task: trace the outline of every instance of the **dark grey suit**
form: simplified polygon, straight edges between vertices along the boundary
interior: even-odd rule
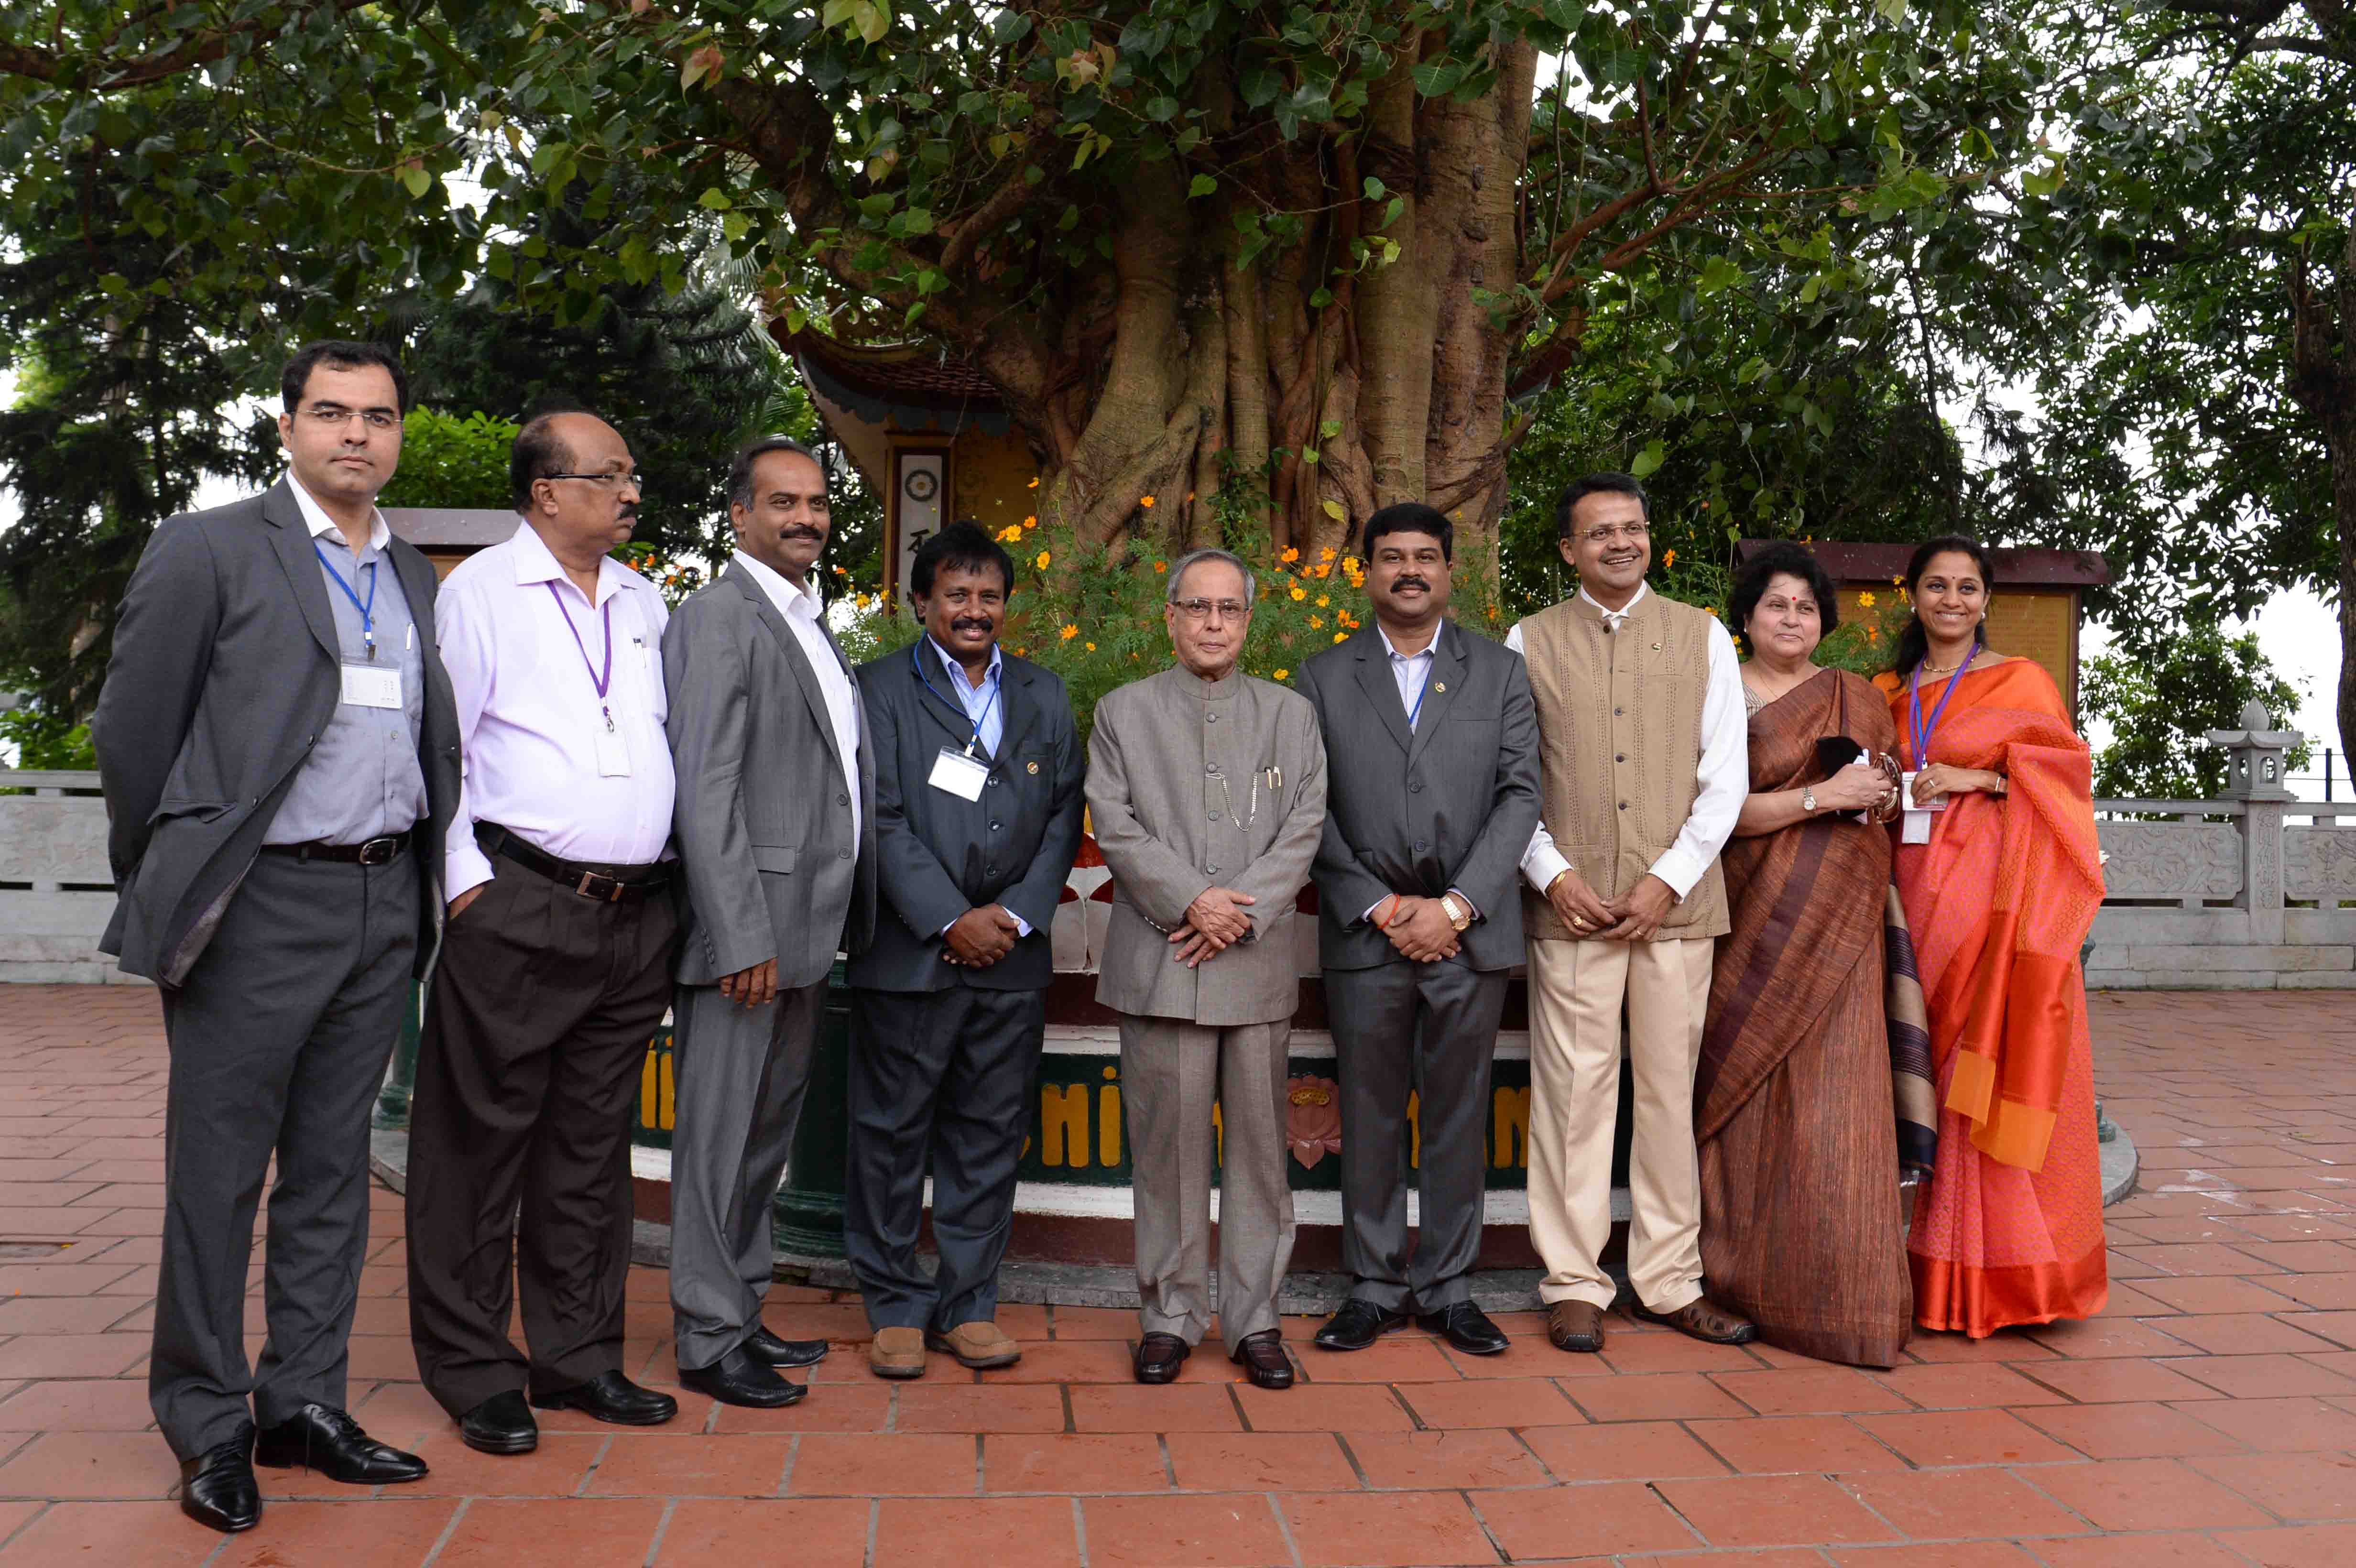
[[[859,843],[851,845],[851,804],[835,731],[815,670],[782,614],[747,571],[734,564],[677,609],[665,630],[662,652],[677,790],[674,822],[691,910],[674,1006],[678,1067],[672,1164],[671,1294],[679,1365],[693,1370],[715,1364],[756,1329],[774,1262],[768,1209],[789,1150],[810,1072],[824,991],[839,947],[864,948],[875,921],[874,765],[862,715],[855,766],[861,797]],[[768,1006],[749,1009],[722,996],[717,980],[775,958],[778,995]],[[828,635],[827,645],[849,680],[849,667]]]
[[[417,973],[428,963],[438,915],[443,836],[459,792],[456,720],[449,683],[432,645],[434,573],[422,554],[395,539],[386,551],[424,649],[418,755],[430,808],[405,855],[377,867],[260,856],[263,837],[338,706],[343,648],[309,530],[284,481],[262,496],[166,520],[154,534],[126,592],[93,731],[110,816],[110,856],[121,894],[101,947],[161,985],[171,1064],[166,1116],[166,1208],[150,1382],[159,1428],[183,1458],[226,1441],[249,1410],[265,1426],[289,1418],[305,1403],[343,1405],[347,1341],[367,1234],[367,1120]],[[273,1152],[280,1163],[269,1206],[265,1349],[258,1377],[249,1372],[241,1327],[254,1213]]]
[[[1379,630],[1372,625],[1304,665],[1300,684],[1320,718],[1328,755],[1327,818],[1313,871],[1320,904],[1319,943],[1341,1084],[1344,1264],[1355,1277],[1353,1296],[1395,1311],[1410,1303],[1429,1313],[1467,1299],[1481,1234],[1491,1061],[1509,971],[1523,953],[1517,865],[1540,815],[1535,707],[1521,658],[1450,621],[1439,630],[1413,730]],[[1454,889],[1480,912],[1451,959],[1421,965],[1404,958],[1365,912],[1393,891],[1435,898]],[[1407,1100],[1419,1094],[1420,1237],[1410,1262],[1407,1218]]]
[[[991,770],[979,800],[969,802],[927,782],[941,747],[964,747],[975,727],[949,692],[965,676],[946,668],[929,638],[859,667],[875,765],[879,882],[884,904],[873,943],[848,965],[854,996],[846,1247],[873,1326],[948,1329],[995,1317],[997,1272],[1006,1244],[1029,1096],[1044,1041],[1045,988],[1052,979],[1051,926],[1082,836],[1084,764],[1066,687],[1051,671],[1002,654],[998,689],[1003,726],[995,752],[975,747]],[[996,964],[974,969],[947,962],[944,929],[971,908],[999,903],[1031,927]],[[916,1243],[929,1159],[938,1272],[928,1279],[917,1265]]]

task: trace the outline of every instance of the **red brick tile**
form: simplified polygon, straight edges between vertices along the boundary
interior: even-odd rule
[[[2356,1456],[2346,1454],[2275,1454],[2190,1460],[2191,1467],[2222,1483],[2287,1521],[2356,1521]]]
[[[1744,1476],[1713,1479],[1661,1481],[1654,1488],[1713,1545],[1721,1547],[1869,1542],[1899,1539],[1896,1532],[1829,1480],[1818,1476]]]
[[[1050,1330],[1050,1308],[1044,1305],[1003,1303],[999,1306],[992,1320],[1005,1333],[1020,1341],[1044,1341],[1053,1337]]]
[[[2217,1390],[2187,1375],[2187,1371],[2208,1363],[2252,1358],[2190,1358],[2166,1362],[2130,1358],[2077,1361],[2056,1359],[2022,1369],[2037,1381],[2072,1400],[2088,1403],[2217,1398]]]
[[[2042,1362],[2057,1359],[2057,1353],[2031,1339],[2020,1329],[2007,1329],[1976,1340],[1960,1333],[1926,1331],[1917,1328],[1907,1348],[1909,1355],[1924,1363],[1998,1362],[2021,1363]]]
[[[2356,1526],[2341,1525],[2311,1526],[2250,1531],[2222,1531],[2215,1538],[2262,1568],[2344,1568],[2356,1559]]]
[[[2151,1324],[2129,1319],[2101,1318],[2083,1322],[2058,1322],[2026,1330],[2026,1337],[2065,1357],[2086,1360],[2112,1357],[2159,1357],[2186,1354],[2194,1347]],[[2172,1328],[2178,1318],[2162,1319]]]
[[[937,1499],[888,1498],[878,1504],[873,1560],[879,1563],[1021,1563],[1027,1568],[1077,1568],[1079,1561],[1073,1501],[1063,1498]]]
[[[1526,1429],[1519,1435],[1556,1477],[1565,1481],[1648,1480],[1674,1477],[1714,1477],[1727,1474],[1730,1467],[1673,1421]]]
[[[2040,1468],[2031,1476],[2036,1486],[2105,1531],[2192,1531],[2261,1525],[2271,1522],[2264,1513],[2235,1493],[2171,1459],[2108,1461]]]
[[[2113,1247],[2115,1256],[2164,1275],[2177,1276],[2252,1275],[2277,1273],[2284,1266],[2261,1260],[2249,1250],[2213,1243]]]
[[[266,1503],[264,1524],[251,1533],[229,1538],[221,1555],[211,1559],[211,1568],[279,1568],[313,1562],[336,1563],[337,1568],[415,1568],[442,1535],[460,1505],[455,1500],[386,1497],[365,1502],[305,1499]]]
[[[1541,1486],[1551,1483],[1543,1467],[1511,1432],[1494,1429],[1349,1434],[1342,1436],[1371,1487],[1387,1489],[1445,1488],[1472,1488]]]
[[[1242,1418],[1226,1386],[1191,1386],[1149,1387],[1135,1384],[1067,1385],[1073,1425],[1077,1432],[1240,1432]]]
[[[1546,1379],[1528,1379],[1398,1384],[1397,1391],[1428,1428],[1498,1427],[1570,1424],[1584,1419],[1559,1386]]]
[[[110,1378],[126,1371],[145,1358],[149,1349],[146,1336],[134,1334],[72,1333],[65,1334],[24,1334],[0,1344],[0,1379]]]
[[[7,1568],[60,1568],[67,1564],[90,1564],[91,1568],[180,1568],[203,1563],[220,1546],[221,1537],[181,1515],[176,1504],[160,1501],[123,1502],[67,1502],[53,1503],[0,1550],[0,1564]]]
[[[1023,1360],[1012,1366],[980,1373],[984,1383],[1131,1382],[1134,1377],[1130,1347],[1125,1342],[1110,1340],[1058,1340],[1023,1345]],[[1223,1349],[1214,1341],[1205,1341],[1190,1359],[1182,1376],[1188,1381],[1225,1378],[1231,1371]],[[932,1360],[940,1366],[957,1371],[955,1362],[936,1355]]]
[[[2356,1250],[2337,1242],[2316,1241],[2275,1243],[2238,1243],[2237,1251],[2263,1264],[2297,1275],[2325,1274],[2348,1270],[2356,1261]]]
[[[973,1496],[978,1490],[978,1439],[963,1435],[813,1434],[800,1438],[787,1484],[790,1496]]]
[[[1859,1371],[1820,1365],[1810,1368],[1713,1374],[1710,1381],[1763,1415],[1907,1410],[1908,1402]]]
[[[1121,1310],[1057,1306],[1052,1309],[1052,1337],[1056,1340],[1112,1339],[1126,1343],[1134,1339],[1141,1331],[1136,1313]]]
[[[2010,1367],[1986,1363],[1904,1366],[1871,1374],[1874,1380],[1918,1406],[1929,1409],[1995,1408],[2062,1402],[2064,1397]],[[2051,1363],[2031,1363],[2031,1371]]]
[[[92,1378],[27,1383],[0,1405],[0,1433],[37,1431],[140,1431],[153,1421],[145,1379]]]
[[[585,1496],[773,1498],[780,1491],[794,1439],[781,1435],[703,1435],[681,1440],[652,1435],[619,1435],[613,1441],[590,1479]]]
[[[2094,1405],[2029,1408],[2016,1413],[2025,1421],[2094,1459],[2122,1459],[2246,1452],[2246,1445],[2189,1414],[2160,1404],[2123,1403]]]
[[[2186,1406],[2187,1413],[2258,1451],[2285,1453],[2356,1449],[2356,1413],[2311,1397],[2204,1402]]]
[[[1529,1490],[1474,1492],[1472,1502],[1493,1537],[1514,1562],[1636,1552],[1683,1552],[1701,1544],[1693,1531],[1672,1511],[1650,1488],[1635,1484],[1607,1484]],[[1739,1568],[1753,1568],[1746,1557]]]
[[[1991,1467],[1844,1476],[1838,1478],[1846,1489],[1910,1537],[1921,1540],[2004,1538],[2083,1533],[2085,1522],[2007,1471]]]
[[[1416,1381],[1420,1382],[1458,1379],[1454,1365],[1443,1355],[1438,1341],[1419,1336],[1391,1335],[1363,1351],[1340,1352],[1294,1346],[1294,1359],[1308,1381],[1320,1383]]]
[[[642,1563],[660,1525],[666,1506],[658,1499],[477,1499],[469,1501],[434,1561],[436,1568],[515,1568],[524,1563],[596,1565]]]
[[[2233,1399],[2257,1399],[2306,1395],[2356,1394],[2356,1380],[2321,1363],[2317,1357],[2271,1354],[2179,1358],[2156,1364]]]
[[[1704,1375],[1696,1373],[1661,1373],[1574,1380],[1563,1387],[1590,1419],[1598,1422],[1651,1421],[1744,1416],[1750,1409]]]
[[[2262,1279],[2237,1275],[2201,1275],[2179,1278],[2153,1278],[2133,1287],[2182,1314],[2212,1314],[2296,1310],[2294,1298],[2268,1286],[2274,1284],[2287,1287],[2295,1283],[2295,1276],[2267,1275]]]
[[[2188,1316],[2167,1319],[2168,1333],[2213,1355],[2322,1352],[2333,1349],[2333,1342],[2295,1328],[2296,1317],[2278,1317],[2253,1313]]]
[[[1194,1433],[1173,1432],[1164,1438],[1178,1487],[1192,1491],[1343,1491],[1360,1485],[1348,1458],[1329,1433]]]
[[[1858,1424],[1915,1465],[1926,1467],[1966,1465],[2035,1464],[2077,1459],[2077,1454],[2031,1427],[2008,1412],[1976,1410],[1905,1414],[1863,1414],[1854,1418]]]
[[[421,1481],[406,1485],[404,1491],[421,1496],[572,1497],[579,1494],[609,1440],[602,1435],[543,1433],[534,1452],[519,1456],[487,1456],[465,1447],[452,1424],[434,1431],[414,1452],[430,1465],[430,1474]]]
[[[178,1484],[177,1466],[160,1435],[133,1432],[98,1431],[94,1432],[51,1432],[37,1438],[0,1467],[0,1496],[63,1499],[151,1499],[167,1496]]]
[[[1752,1552],[1682,1553],[1665,1555],[1622,1556],[1617,1560],[1622,1568],[1825,1568],[1826,1557],[1813,1549],[1784,1548]]]
[[[102,1303],[91,1297],[64,1296],[20,1296],[0,1300],[0,1335],[83,1333],[111,1328],[116,1303],[111,1298]]]
[[[2035,1568],[2035,1560],[2020,1547],[1999,1541],[1977,1541],[1854,1548],[1834,1552],[1831,1556],[1837,1568]]]
[[[1063,1387],[1054,1384],[1033,1385],[983,1384],[928,1380],[904,1384],[897,1390],[897,1406],[892,1431],[912,1433],[999,1432],[1061,1433],[1066,1428]]]
[[[2052,1568],[2248,1568],[2248,1560],[2224,1548],[2207,1536],[2179,1533],[2152,1534],[2140,1533],[2042,1540],[2036,1543],[2038,1554]]]
[[[1823,1473],[1904,1468],[1906,1462],[1848,1419],[1836,1414],[1691,1422],[1687,1427],[1737,1470],[1745,1474]]]
[[[722,1404],[716,1406],[713,1430],[723,1433],[879,1433],[884,1431],[893,1412],[893,1387],[871,1377],[865,1382],[830,1383],[815,1389],[803,1401],[779,1409],[761,1410]]]
[[[1077,1435],[991,1434],[982,1440],[983,1489],[990,1494],[1018,1493],[1087,1494],[1166,1491],[1171,1488],[1159,1442],[1152,1435]]]
[[[832,1499],[742,1500],[690,1499],[680,1502],[664,1529],[656,1562],[659,1568],[709,1568],[712,1563],[767,1562],[781,1553],[781,1543],[791,1542],[790,1558],[796,1568],[862,1568],[873,1505],[866,1499]]]
[[[1309,1565],[1461,1565],[1495,1563],[1497,1556],[1462,1495],[1447,1492],[1355,1492],[1335,1494],[1289,1494],[1277,1500],[1303,1563]]]
[[[2297,1321],[2302,1329],[2330,1340],[2335,1347],[2356,1349],[2356,1312],[2337,1312],[2333,1313],[2309,1313],[2301,1316]]]
[[[1269,1498],[1250,1495],[1090,1498],[1082,1502],[1088,1562],[1095,1568],[1288,1568],[1294,1559]]]
[[[1360,1385],[1296,1385],[1289,1390],[1274,1391],[1239,1384],[1235,1391],[1250,1429],[1256,1432],[1307,1432],[1400,1430],[1412,1429],[1413,1420],[1388,1387]]]
[[[1760,1358],[1742,1347],[1707,1343],[1676,1332],[1623,1333],[1610,1334],[1601,1359],[1615,1371],[1622,1373],[1745,1371],[1760,1370]]]

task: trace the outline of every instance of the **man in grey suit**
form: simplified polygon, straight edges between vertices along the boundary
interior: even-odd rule
[[[1165,616],[1178,665],[1108,694],[1097,707],[1086,788],[1093,826],[1115,889],[1097,997],[1120,1014],[1121,1073],[1132,1157],[1141,1334],[1132,1365],[1139,1382],[1171,1382],[1210,1324],[1209,1216],[1214,1101],[1221,1109],[1219,1325],[1231,1357],[1259,1387],[1289,1388],[1294,1375],[1282,1346],[1275,1303],[1292,1249],[1293,1214],[1286,1171],[1287,1046],[1300,987],[1291,920],[1324,826],[1326,763],[1312,709],[1298,693],[1238,672],[1256,584],[1240,560],[1221,549],[1186,555],[1172,568]]]
[[[908,591],[925,635],[915,644],[862,666],[858,672],[875,755],[879,884],[884,901],[872,945],[848,965],[853,996],[846,1247],[872,1326],[871,1369],[883,1377],[921,1376],[929,1347],[976,1371],[1019,1360],[1018,1344],[995,1324],[997,1274],[1011,1226],[1017,1162],[1031,1119],[1025,1110],[1042,1051],[1052,964],[1049,931],[1082,835],[1084,763],[1065,685],[1054,673],[1001,650],[997,639],[1013,582],[1012,560],[977,524],[959,520],[924,541],[913,560]],[[927,1277],[916,1257],[929,1164],[937,1272]]]
[[[372,503],[399,462],[406,380],[387,349],[333,340],[305,347],[284,368],[280,428],[290,472],[262,496],[166,520],[155,531],[129,584],[93,728],[120,899],[101,945],[129,972],[158,982],[169,1049],[164,1231],[149,1383],[157,1426],[181,1461],[184,1512],[222,1531],[251,1528],[262,1511],[252,1465],[305,1466],[349,1485],[422,1478],[423,1463],[370,1439],[344,1410],[348,1343],[369,1229],[368,1115],[437,925],[442,838],[458,792],[458,746],[451,688],[434,648],[434,571],[419,551],[391,537]],[[254,1214],[273,1152],[265,1263],[265,1340],[258,1372],[249,1372],[242,1323]]]
[[[1432,507],[1406,502],[1375,512],[1365,526],[1366,590],[1376,624],[1305,664],[1301,683],[1328,740],[1329,809],[1314,872],[1320,901],[1319,943],[1340,1079],[1344,1264],[1355,1277],[1349,1298],[1315,1337],[1323,1349],[1364,1349],[1410,1317],[1469,1354],[1503,1352],[1507,1339],[1470,1298],[1469,1280],[1481,1243],[1491,1064],[1510,967],[1523,956],[1517,864],[1540,815],[1534,701],[1521,658],[1449,620],[1453,524]],[[1407,1218],[1409,1094],[1419,1097],[1420,1236],[1411,1244]]]
[[[725,1403],[765,1408],[792,1403],[807,1392],[775,1371],[820,1360],[825,1341],[783,1341],[760,1321],[773,1261],[769,1214],[809,1081],[828,976],[841,944],[863,949],[873,930],[875,891],[874,769],[853,674],[828,630],[810,574],[831,527],[823,469],[804,446],[772,436],[740,452],[729,474],[730,517],[739,548],[723,573],[675,612],[661,642],[677,793],[674,822],[691,910],[674,1004],[678,1069],[672,1157],[670,1285],[680,1382]]]

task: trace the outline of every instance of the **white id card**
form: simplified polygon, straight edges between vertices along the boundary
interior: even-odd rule
[[[341,699],[343,703],[376,709],[401,709],[404,705],[399,665],[389,666],[348,662],[341,665]]]
[[[1926,806],[1914,805],[1912,792],[1917,772],[1909,770],[1901,774],[1901,800],[1905,803],[1901,842],[1906,844],[1927,844],[1931,837],[1933,814],[1947,809],[1948,799],[1944,795]]]
[[[980,799],[989,775],[989,766],[952,747],[943,746],[938,752],[928,779],[931,785],[972,803]]]
[[[631,775],[631,761],[626,735],[616,728],[609,728],[600,725],[593,731],[599,777],[627,777]]]

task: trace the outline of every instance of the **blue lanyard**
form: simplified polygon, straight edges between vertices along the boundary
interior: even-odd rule
[[[329,577],[361,616],[364,640],[368,658],[372,662],[376,656],[376,646],[372,626],[372,611],[378,585],[377,562],[372,560],[365,563],[369,584],[369,597],[364,603],[348,581],[337,571],[315,538],[315,554]]]
[[[983,728],[998,700],[1002,688],[1002,668],[999,679],[992,684],[991,693],[979,717],[971,717],[972,734],[965,749],[965,755],[970,757],[980,741]],[[921,666],[920,644],[912,647],[912,665],[928,691],[946,703],[950,700],[934,686]],[[964,703],[955,704],[964,710]]]
[[[1430,665],[1427,663],[1422,684],[1419,688],[1415,702],[1408,710],[1407,717],[1410,733],[1415,732],[1421,707],[1430,688]],[[1430,649],[1426,655],[1411,656],[1398,656],[1403,664],[1411,662],[1411,656],[1428,656]]]
[[[1914,752],[1913,762],[1917,770],[1929,765],[1928,752],[1931,740],[1947,704],[1954,695],[1962,677],[1980,650],[1980,643],[1976,639],[1972,653],[1947,680],[1947,688],[1933,709],[1928,726],[1924,724],[1920,692],[1922,667],[1919,661],[1912,673],[1911,689],[1911,723]]]

